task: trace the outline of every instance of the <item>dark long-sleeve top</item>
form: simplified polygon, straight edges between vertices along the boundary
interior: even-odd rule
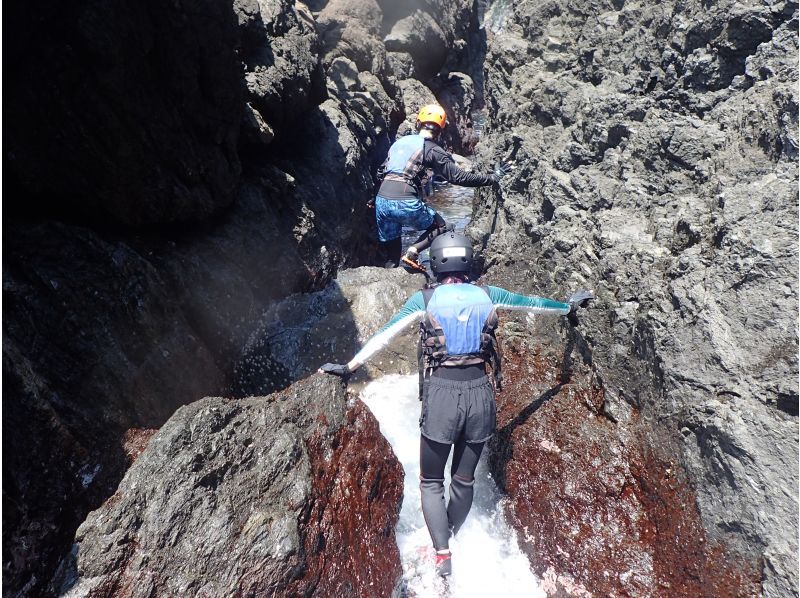
[[[365,343],[361,350],[347,363],[349,370],[354,371],[381,349],[388,345],[391,340],[411,323],[419,322],[424,315],[426,309],[423,295],[421,291],[417,291],[385,325]],[[541,297],[520,295],[499,287],[488,286],[489,296],[495,309],[520,310],[539,315],[567,315],[570,311],[570,305]]]
[[[432,140],[424,140],[422,168],[430,168],[434,174],[442,177],[452,184],[468,187],[475,187],[492,185],[492,178],[488,175],[483,175],[469,172],[459,168],[456,164],[452,156]],[[406,199],[417,198],[421,199],[420,190],[406,182],[384,179],[378,192],[379,195],[388,199]]]

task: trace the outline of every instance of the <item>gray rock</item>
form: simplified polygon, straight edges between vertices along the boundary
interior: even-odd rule
[[[402,491],[402,470],[369,411],[359,402],[349,408],[344,387],[337,378],[321,375],[306,380],[278,395],[235,401],[207,397],[179,410],[156,434],[121,483],[114,496],[90,515],[77,531],[72,553],[64,560],[50,590],[62,596],[132,596],[188,594],[210,596],[232,595],[299,594],[343,595],[368,586],[381,595],[389,595],[402,572],[394,535]],[[350,545],[357,537],[359,546]]]
[[[432,91],[416,79],[407,79],[399,81],[399,85],[402,95],[405,108],[405,120],[398,128],[397,135],[400,136],[416,132],[417,116],[421,107],[430,103],[438,103],[438,102]]]
[[[320,28],[324,52],[324,63],[329,64],[338,57],[345,57],[355,62],[360,70],[372,72],[376,74],[381,74],[385,71],[386,50],[379,36],[374,32],[370,26],[371,21],[363,21],[341,14],[334,9],[326,9],[320,16]]]
[[[254,144],[267,145],[274,139],[275,135],[274,131],[270,125],[266,123],[260,113],[247,102],[244,117],[244,126],[243,135],[247,141]]]
[[[543,295],[551,289],[594,287],[599,301],[582,318],[583,334],[591,346],[592,362],[606,387],[638,409],[644,418],[675,433],[672,440],[659,440],[659,450],[673,454],[693,484],[705,529],[733,555],[761,568],[757,578],[764,596],[791,596],[797,594],[797,533],[798,457],[796,433],[798,411],[797,360],[797,3],[707,5],[666,3],[646,8],[630,4],[612,7],[593,2],[570,2],[559,8],[520,0],[489,42],[487,98],[491,131],[478,153],[485,164],[513,154],[518,165],[499,194],[481,192],[470,234],[484,246],[483,255],[491,276],[514,282],[528,272]],[[615,401],[608,405],[612,418],[617,419]]]
[[[387,52],[387,61],[392,72],[395,77],[400,80],[416,78],[416,72],[413,58],[406,52]]]
[[[412,14],[396,22],[389,33],[384,39],[385,48],[391,52],[405,52],[413,57],[417,71],[424,77],[432,77],[444,63],[447,50],[447,40],[445,34],[433,16],[429,13],[418,10]]]
[[[287,0],[236,0],[233,5],[238,19],[241,38],[240,56],[244,66],[244,77],[250,103],[260,114],[262,119],[274,129],[280,129],[313,106],[322,102],[325,96],[324,74],[320,62],[316,25],[312,15],[303,4]]]
[[[472,80],[467,74],[456,72],[451,72],[437,83],[434,90],[438,99],[446,109],[448,124],[442,136],[441,141],[444,145],[459,153],[471,154],[478,141],[478,136],[474,129],[472,114],[476,107],[474,85]]]
[[[368,339],[392,317],[424,281],[421,276],[408,274],[404,270],[362,267],[340,271],[339,276],[325,289],[315,293],[294,295],[270,308],[264,315],[258,328],[251,337],[236,368],[237,395],[242,396],[262,394],[313,372],[326,362],[347,363]],[[393,340],[391,344],[359,371],[355,381],[361,381],[389,373],[410,373],[416,371],[417,328],[412,327]]]

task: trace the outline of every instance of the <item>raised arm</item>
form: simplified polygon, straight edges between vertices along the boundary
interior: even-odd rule
[[[345,365],[327,363],[321,367],[319,371],[342,376],[346,376],[353,372],[367,361],[381,349],[388,345],[391,340],[411,323],[419,321],[424,314],[425,308],[422,292],[419,291],[412,295],[396,314],[375,334],[371,337],[350,361]]]

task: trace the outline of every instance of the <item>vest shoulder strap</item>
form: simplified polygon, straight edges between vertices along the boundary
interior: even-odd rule
[[[426,309],[432,296],[438,285],[432,285],[428,288],[422,289],[422,292],[424,303]]]

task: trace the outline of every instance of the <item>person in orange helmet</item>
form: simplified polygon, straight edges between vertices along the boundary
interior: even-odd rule
[[[483,175],[468,172],[458,168],[450,154],[437,144],[437,139],[446,125],[446,112],[439,104],[427,104],[420,109],[417,119],[417,133],[399,138],[390,148],[386,160],[379,171],[382,181],[375,202],[378,236],[387,257],[385,267],[396,267],[402,262],[404,266],[416,271],[427,272],[419,262],[419,254],[429,247],[435,237],[445,231],[446,223],[441,215],[423,202],[423,189],[426,183],[429,169],[452,184],[469,187],[485,186],[498,184],[502,173]],[[410,246],[402,257],[401,231],[404,224],[423,231],[415,243]]]

